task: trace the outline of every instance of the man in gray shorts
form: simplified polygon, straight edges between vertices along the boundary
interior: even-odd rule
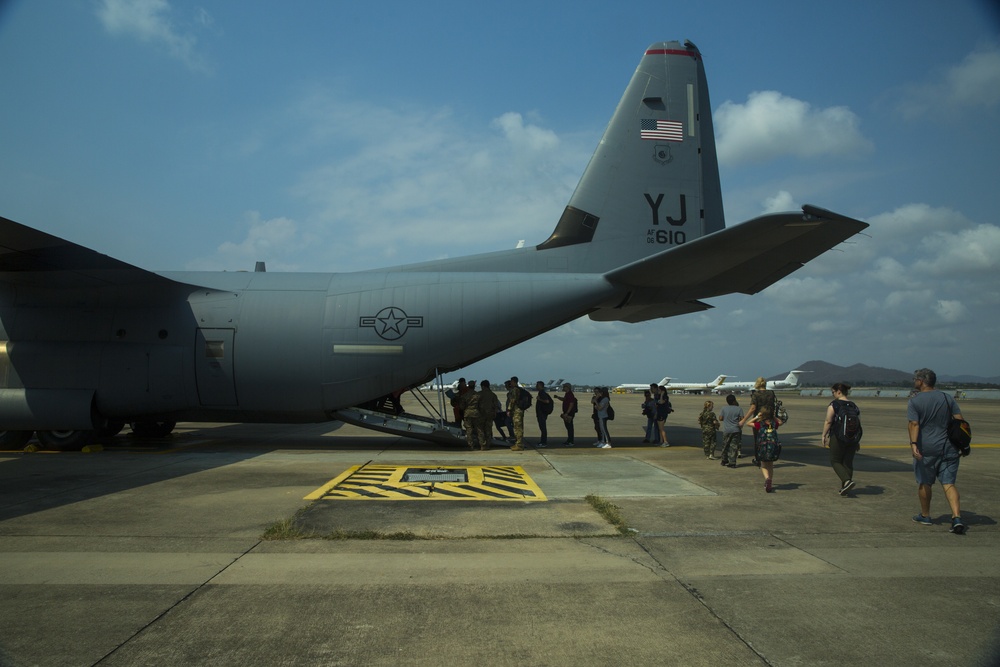
[[[908,428],[921,512],[913,517],[913,521],[922,525],[933,525],[930,515],[930,506],[934,481],[940,480],[950,507],[952,515],[950,532],[961,535],[967,528],[961,519],[959,491],[955,485],[960,457],[958,450],[949,442],[947,430],[950,417],[962,418],[958,405],[952,397],[935,389],[936,375],[932,370],[924,368],[914,372],[914,386],[916,393],[909,400],[907,410]]]

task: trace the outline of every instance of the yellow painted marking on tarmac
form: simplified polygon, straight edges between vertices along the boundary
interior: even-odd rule
[[[305,500],[438,500],[547,501],[547,497],[520,466],[411,466],[366,464],[351,467],[315,491],[306,496]]]
[[[862,442],[861,451],[868,449],[910,449],[910,444],[888,445],[866,445]],[[969,446],[973,449],[1000,448],[1000,444],[973,444]]]

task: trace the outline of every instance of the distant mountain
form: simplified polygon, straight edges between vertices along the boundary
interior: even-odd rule
[[[787,370],[797,369],[810,372],[801,376],[802,385],[828,387],[836,382],[845,382],[853,387],[876,386],[909,387],[912,383],[912,371],[908,372],[885,368],[868,366],[863,363],[845,367],[814,359]],[[937,384],[982,385],[1000,385],[1000,377],[983,377],[966,375],[954,376],[939,375]],[[786,371],[767,379],[772,380],[781,380],[787,375]]]

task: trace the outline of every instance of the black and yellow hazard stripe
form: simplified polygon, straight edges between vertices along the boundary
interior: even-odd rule
[[[353,466],[323,486],[306,496],[306,500],[358,499],[379,500],[440,500],[547,501],[545,495],[520,466],[473,466],[457,467],[441,466],[433,469],[450,481],[406,481],[406,472],[414,470],[414,466],[380,465],[365,464],[361,466]],[[448,473],[463,471],[466,481],[452,481],[457,475]]]

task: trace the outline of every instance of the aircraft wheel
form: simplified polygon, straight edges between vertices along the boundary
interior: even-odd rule
[[[38,430],[37,434],[39,441],[44,447],[59,450],[65,450],[80,449],[92,442],[93,436],[93,431],[75,430]]]
[[[100,438],[112,438],[120,433],[123,429],[125,425],[125,421],[120,421],[108,420],[101,426],[95,429],[95,435]]]
[[[148,437],[152,438],[159,437],[163,437],[170,434],[176,425],[176,421],[138,421],[131,423],[131,428],[134,434],[138,437]]]
[[[14,430],[0,431],[0,447],[17,449],[22,448],[28,443],[34,431]]]

